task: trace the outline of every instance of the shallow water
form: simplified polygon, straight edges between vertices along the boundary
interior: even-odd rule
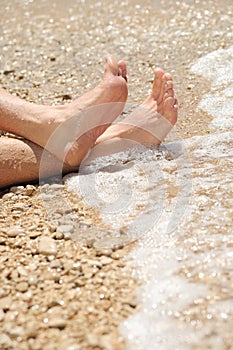
[[[164,145],[160,150],[135,147],[129,151],[100,159],[94,162],[88,167],[83,167],[80,175],[68,176],[66,182],[68,188],[82,194],[87,203],[100,211],[104,221],[109,223],[118,235],[122,232],[126,232],[130,239],[139,239],[137,246],[130,255],[134,272],[143,282],[142,286],[138,291],[138,296],[141,307],[140,312],[126,320],[120,327],[120,331],[129,340],[129,350],[172,349],[232,349],[233,300],[232,295],[233,244],[232,231],[233,207],[233,156],[233,104],[233,87],[232,83],[233,61],[233,46],[226,49],[220,49],[201,58],[191,67],[191,71],[210,79],[212,83],[209,93],[200,101],[199,108],[213,117],[210,127],[210,134],[180,140],[174,131],[175,141]]]

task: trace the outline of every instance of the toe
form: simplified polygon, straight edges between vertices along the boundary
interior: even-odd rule
[[[119,69],[118,64],[114,56],[113,55],[109,55],[105,58],[106,62],[105,71],[105,75],[108,74],[112,74],[116,76],[118,76]]]
[[[168,81],[165,85],[165,89],[163,97],[163,101],[165,101],[169,96],[172,97],[174,96],[173,83],[172,81]]]
[[[162,83],[159,96],[158,95],[157,101],[158,105],[162,103],[168,96],[172,96],[174,95],[173,90],[173,83],[171,74],[167,73],[163,73],[165,74],[162,77]]]
[[[152,92],[151,94],[154,99],[157,100],[161,92],[161,90],[163,82],[164,71],[160,68],[156,68],[154,71],[154,79],[153,83]]]
[[[164,76],[165,80],[168,81],[172,81],[172,77],[170,73],[165,73]]]
[[[121,75],[127,82],[127,71],[126,62],[122,60],[118,62],[119,72],[118,74]]]
[[[172,125],[173,125],[176,123],[178,114],[178,103],[176,98],[170,96],[166,98],[164,102],[164,117],[168,120],[169,120]]]
[[[173,86],[173,81],[172,80],[168,80],[165,84],[165,91],[170,90],[168,89],[173,89],[174,85]]]

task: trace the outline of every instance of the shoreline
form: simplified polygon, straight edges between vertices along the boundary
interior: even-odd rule
[[[2,32],[0,66],[0,87],[31,102],[46,104],[62,104],[67,103],[94,87],[102,75],[105,54],[109,52],[127,61],[129,72],[129,98],[127,113],[146,97],[151,86],[154,66],[160,66],[173,75],[179,102],[179,119],[174,132],[166,141],[208,134],[211,117],[197,108],[202,96],[210,89],[209,81],[190,72],[190,66],[200,57],[219,48],[232,44],[233,36],[226,28],[231,28],[231,18],[226,11],[233,6],[228,0],[224,3],[210,0],[202,4],[194,4],[190,1],[175,4],[169,0],[158,2],[147,0],[144,6],[133,0],[126,2],[106,1],[104,6],[92,0],[88,2],[60,1],[25,1],[21,3],[2,0],[1,22]],[[69,229],[71,224],[61,220],[69,213],[56,212],[56,219],[62,222],[55,227],[48,219],[44,205],[39,198],[40,192],[39,186],[30,184],[0,191],[0,257],[1,263],[0,316],[0,326],[3,330],[0,340],[3,349],[32,350],[64,350],[127,350],[126,340],[119,334],[118,325],[141,308],[136,299],[137,288],[143,282],[137,278],[131,262],[125,259],[135,243],[124,244],[118,249],[102,249],[93,247],[95,240],[75,242]],[[95,212],[80,201],[74,199],[75,215],[82,218],[81,223],[91,235],[105,227]],[[50,185],[51,193],[63,191],[63,187]],[[59,231],[58,226],[63,226],[63,232]]]

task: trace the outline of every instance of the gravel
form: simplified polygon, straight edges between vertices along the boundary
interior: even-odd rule
[[[129,97],[124,114],[129,112],[144,99],[152,85],[153,67],[160,66],[172,73],[180,104],[180,115],[176,130],[178,137],[186,137],[208,133],[209,116],[203,113],[201,118],[194,112],[201,97],[209,89],[209,82],[190,73],[190,65],[201,56],[221,47],[227,47],[232,41],[232,1],[209,0],[205,1],[157,1],[147,0],[142,3],[134,0],[122,1],[45,1],[14,1],[1,0],[0,85],[8,91],[29,101],[44,104],[65,104],[89,90],[99,81],[103,71],[104,56],[109,52],[128,62],[129,78]],[[126,340],[118,333],[118,325],[138,309],[135,290],[141,283],[133,276],[131,264],[123,259],[134,244],[123,234],[120,239],[100,219],[97,212],[85,205],[80,198],[69,197],[71,208],[63,208],[60,201],[62,192],[67,197],[64,186],[52,180],[50,184],[14,186],[0,194],[0,348],[23,350],[100,350],[126,350]]]

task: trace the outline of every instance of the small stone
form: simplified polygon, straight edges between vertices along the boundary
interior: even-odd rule
[[[5,289],[0,289],[0,300],[5,297],[9,295],[9,291],[8,293]]]
[[[72,233],[74,230],[74,226],[72,225],[60,225],[59,227],[58,225],[57,231],[63,233],[63,234],[68,233]]]
[[[32,300],[33,296],[33,294],[31,290],[27,290],[24,294],[22,298],[24,301],[29,301],[30,302]]]
[[[100,269],[101,269],[103,264],[101,264],[103,263],[97,260],[92,260],[90,259],[87,261],[89,265],[94,266]]]
[[[31,185],[27,185],[25,189],[25,194],[26,196],[30,196],[34,193],[36,189],[35,186]]]
[[[8,237],[12,237],[12,238],[24,233],[24,230],[23,229],[19,227],[14,227],[16,228],[9,229],[6,233]]]
[[[82,287],[85,286],[85,281],[82,279],[76,279],[75,281],[75,285],[78,287]]]
[[[67,241],[72,239],[72,233],[70,232],[66,232],[68,233],[64,233],[64,239]]]
[[[80,271],[81,273],[82,269],[82,266],[80,262],[75,262],[74,264],[73,262],[72,268],[73,270]]]
[[[41,231],[33,231],[29,233],[29,237],[32,239],[39,237],[42,233]]]
[[[134,298],[133,296],[129,302],[130,307],[135,308],[136,308],[138,304],[138,300],[136,296]]]
[[[49,225],[49,232],[54,233],[56,230],[56,226],[52,225]]]
[[[29,323],[26,328],[26,336],[27,338],[31,338],[36,337],[38,331],[38,327],[37,323],[32,321],[32,322]]]
[[[5,310],[3,311],[9,310],[12,304],[12,298],[9,296],[5,297],[0,299],[0,309]]]
[[[20,292],[26,292],[28,289],[28,283],[26,282],[21,282],[16,285],[16,290]]]
[[[68,346],[64,346],[64,350],[81,350],[81,347],[77,344],[69,344]]]
[[[104,249],[98,248],[100,249],[96,249],[96,256],[103,256],[110,257],[113,251],[111,250],[113,249],[107,248],[102,248]]]
[[[7,332],[10,336],[14,338],[15,336],[15,338],[19,337],[23,337],[25,335],[24,328],[20,326],[13,326],[15,327],[11,327],[11,329],[7,330]]]
[[[5,194],[5,196],[4,194],[2,198],[5,200],[13,199],[11,198],[14,197],[14,194],[10,192],[8,193]]]
[[[51,262],[50,267],[52,269],[62,269],[63,267],[63,265],[60,259],[55,259]]]
[[[124,250],[119,250],[121,251],[116,251],[111,254],[111,258],[117,260],[118,260],[124,257],[125,255],[125,254]]]
[[[23,192],[24,191],[24,187],[22,186],[13,186],[10,188],[10,192],[15,194],[19,194]]]
[[[107,265],[112,263],[113,261],[114,260],[108,257],[101,257],[101,260],[100,260],[102,264],[103,265]]]
[[[25,207],[25,204],[21,202],[17,203],[12,206],[12,211],[24,211]]]
[[[56,243],[52,238],[48,237],[44,237],[40,239],[38,246],[38,252],[43,255],[47,256],[52,255],[56,255],[57,253],[57,248]]]
[[[18,315],[18,311],[7,311],[5,314],[5,320],[4,318],[5,323],[5,327],[4,327],[7,332],[10,326],[9,325],[13,320],[13,323],[16,319]]]
[[[64,233],[60,232],[55,232],[53,236],[54,239],[59,240],[60,240],[64,239]]]
[[[1,308],[0,310],[0,321],[1,323],[4,319],[5,314]]]
[[[48,320],[48,323],[49,327],[54,328],[64,329],[66,327],[67,323],[68,322],[64,319],[60,317],[54,317],[56,318],[52,318]]]
[[[88,345],[95,347],[97,347],[99,344],[99,337],[96,335],[92,333],[88,333],[86,338]]]
[[[31,285],[37,285],[37,276],[34,275],[30,275],[28,278],[28,284]]]
[[[0,334],[0,344],[3,349],[11,349],[12,347],[13,342],[12,341],[9,336],[4,333]]]

